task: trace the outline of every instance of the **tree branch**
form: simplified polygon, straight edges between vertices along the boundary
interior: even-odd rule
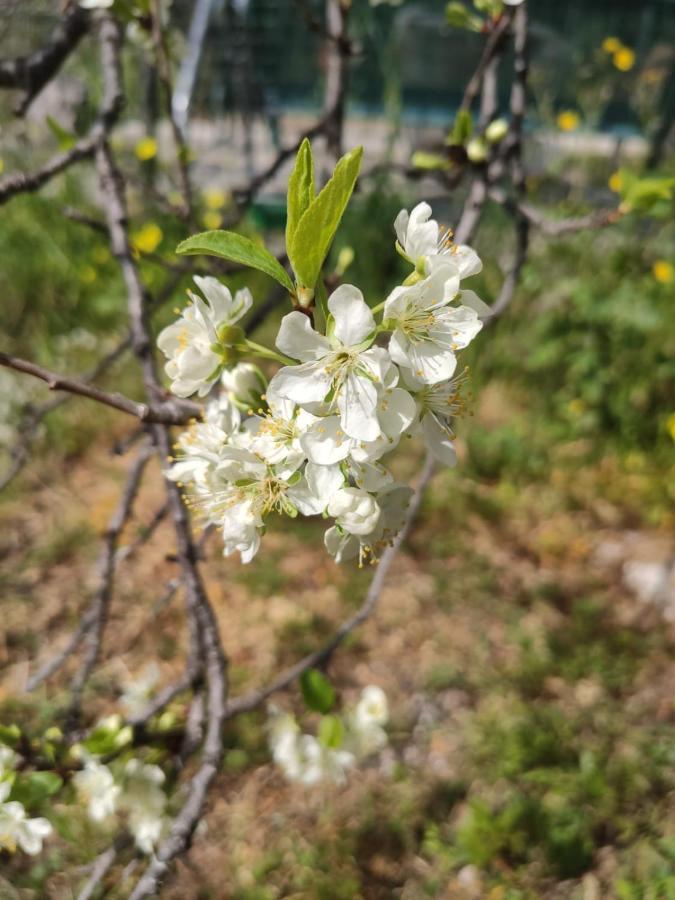
[[[17,115],[24,115],[32,101],[43,88],[57,73],[67,58],[75,49],[88,30],[90,22],[90,15],[76,2],[69,5],[62,20],[56,27],[46,44],[32,54],[12,60],[0,61],[0,88],[21,89],[24,93],[14,110]]]
[[[170,425],[187,424],[192,418],[201,416],[201,407],[189,401],[166,400],[151,404],[138,402],[118,393],[109,393],[87,382],[60,375],[24,359],[0,352],[0,365],[28,374],[45,382],[51,390],[60,390],[88,398],[126,413],[146,423],[158,423]]]

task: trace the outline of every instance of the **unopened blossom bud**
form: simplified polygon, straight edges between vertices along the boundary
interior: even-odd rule
[[[491,144],[499,143],[506,135],[508,131],[508,122],[502,117],[491,122],[487,127],[485,131],[485,139]]]
[[[226,347],[234,347],[242,345],[245,339],[245,334],[243,330],[240,326],[228,324],[222,324],[217,331],[218,339],[221,344]]]
[[[335,517],[339,525],[348,533],[365,535],[371,533],[375,527],[380,513],[380,508],[376,500],[367,492],[358,488],[348,487],[337,491],[330,500],[327,508],[330,515]]]
[[[472,138],[467,144],[466,149],[467,155],[470,161],[474,163],[483,163],[487,158],[487,146],[485,142],[482,138]]]
[[[221,377],[221,382],[225,390],[233,396],[235,400],[255,408],[259,405],[260,399],[266,388],[266,381],[261,371],[256,365],[244,361],[231,368],[225,370]]]

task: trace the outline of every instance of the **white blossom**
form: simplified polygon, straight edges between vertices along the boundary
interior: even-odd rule
[[[171,381],[171,391],[179,397],[188,397],[196,392],[201,396],[205,396],[220,375],[223,367],[223,357],[219,350],[228,326],[232,326],[245,314],[252,304],[252,296],[247,288],[238,291],[233,298],[229,289],[215,278],[195,276],[194,280],[206,299],[188,291],[192,303],[182,312],[178,321],[166,327],[159,335],[157,341],[158,346],[168,359],[165,369]]]
[[[52,833],[51,823],[45,818],[41,817],[29,818],[23,805],[17,801],[6,801],[11,791],[11,784],[7,782],[0,782],[0,849],[4,849],[12,853],[19,847],[25,853],[32,856],[41,852],[44,839]]]
[[[134,716],[144,710],[160,678],[160,671],[157,663],[153,661],[146,665],[140,675],[134,678],[130,677],[126,679],[123,692],[120,698],[120,704],[128,716]]]
[[[220,452],[230,439],[238,430],[241,424],[241,415],[238,409],[224,393],[210,402],[205,407],[204,422],[195,421],[179,437],[175,446],[178,456],[167,473],[168,477],[179,483],[187,484],[192,482],[204,484],[209,470],[216,466],[220,458]]]
[[[221,377],[221,384],[233,402],[247,408],[251,407],[255,408],[259,407],[260,400],[265,391],[267,383],[265,378],[258,366],[247,362],[241,362],[230,368],[224,370]]]
[[[417,432],[424,442],[427,448],[440,463],[453,467],[456,463],[454,444],[453,419],[465,411],[463,392],[466,381],[466,371],[454,378],[431,385],[423,383],[410,374],[405,375],[406,382],[411,389],[419,410],[419,414]]]
[[[115,784],[112,773],[107,766],[92,760],[88,760],[83,770],[79,771],[73,778],[73,783],[80,799],[86,803],[89,817],[92,821],[102,822],[109,817],[116,811],[120,790],[119,786]]]
[[[431,384],[451,378],[457,364],[456,351],[465,348],[480,330],[482,325],[475,310],[467,306],[447,306],[448,284],[452,285],[450,292],[454,297],[459,285],[459,278],[455,266],[448,264],[436,268],[430,276],[410,286],[395,288],[384,303],[384,317],[386,325],[393,332],[389,344],[389,351],[394,362],[400,366],[411,370],[415,377]]]
[[[371,532],[362,536],[347,531],[338,523],[327,530],[324,536],[324,544],[329,553],[338,563],[358,556],[360,566],[367,559],[375,562],[383,550],[390,545],[405,523],[405,515],[413,493],[412,489],[407,486],[394,483],[377,494],[377,501],[380,511],[379,516]]]
[[[0,779],[3,778],[15,769],[19,759],[18,755],[9,747],[0,744]]]
[[[460,280],[479,273],[482,268],[482,263],[473,249],[465,245],[457,245],[453,243],[451,230],[441,229],[437,221],[431,218],[432,210],[428,203],[423,202],[416,205],[410,213],[402,209],[397,216],[394,224],[398,245],[413,265],[423,267],[427,274],[440,264],[451,262],[456,266]]]
[[[135,758],[127,762],[124,772],[124,791],[121,798],[120,804],[127,814],[129,827],[138,849],[147,854],[152,853],[160,838],[165,824],[164,816],[166,805],[166,795],[162,787],[165,780],[164,772],[157,765],[145,764]]]
[[[365,756],[378,751],[386,745],[388,740],[384,727],[387,723],[389,718],[388,705],[386,695],[380,687],[373,685],[369,685],[363,690],[360,698],[349,718],[349,744],[357,756]]]
[[[329,411],[338,410],[343,431],[349,436],[364,441],[374,440],[382,433],[377,414],[378,387],[388,380],[393,368],[382,348],[371,347],[376,327],[375,320],[360,291],[352,285],[342,285],[329,297],[328,306],[333,320],[329,338],[314,331],[307,316],[297,310],[283,317],[276,344],[280,351],[302,362],[298,365],[283,367],[273,378],[269,386],[276,394],[291,399],[311,412],[315,411],[315,404],[327,404]]]
[[[337,490],[331,497],[327,505],[327,509],[330,515],[335,517],[337,525],[344,531],[354,535],[366,535],[371,533],[378,521],[380,514],[380,508],[374,497],[366,491],[356,487],[347,487]]]
[[[306,786],[313,786],[317,784],[326,782],[341,786],[346,782],[346,771],[355,763],[355,757],[350,751],[326,746],[315,737],[311,735],[303,735],[300,739],[300,752],[303,763],[301,774],[298,780]]]

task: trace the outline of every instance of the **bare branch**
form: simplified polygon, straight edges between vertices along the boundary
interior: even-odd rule
[[[201,416],[201,407],[189,401],[166,400],[152,404],[136,402],[118,393],[109,393],[86,382],[60,375],[26,360],[0,352],[0,365],[31,375],[45,382],[51,390],[60,390],[86,397],[131,415],[146,423],[185,424],[192,418]]]
[[[511,120],[509,130],[504,142],[504,158],[510,162],[512,182],[517,204],[523,201],[526,195],[526,178],[523,160],[522,138],[527,98],[527,87],[529,67],[528,52],[528,24],[527,1],[516,7],[514,18],[514,77],[510,98]],[[528,253],[530,224],[526,216],[518,210],[515,215],[516,247],[512,266],[503,283],[499,294],[492,306],[493,316],[501,314],[511,301]]]
[[[56,27],[45,45],[30,55],[7,61],[0,61],[0,88],[21,89],[25,93],[15,107],[16,115],[23,115],[32,101],[42,89],[57,73],[65,61],[78,45],[81,39],[88,31],[90,20],[89,14],[76,2],[68,7],[61,21]]]
[[[109,601],[112,593],[116,560],[117,545],[120,533],[132,513],[133,504],[138,492],[143,471],[152,454],[151,448],[145,447],[141,451],[130,470],[121,500],[109,522],[104,535],[104,543],[97,563],[99,586],[77,629],[65,647],[41,668],[28,682],[27,690],[32,691],[43,681],[57,671],[78,648],[84,639],[88,638],[88,649],[83,665],[71,684],[74,697],[71,706],[71,716],[79,709],[80,695],[85,682],[97,659]]]
[[[98,118],[87,135],[79,140],[70,150],[56,155],[35,173],[14,173],[0,180],[0,206],[17,193],[32,192],[38,189],[48,181],[75,163],[93,154],[102,137],[109,133],[120,114],[123,103],[123,96],[119,70],[114,71],[109,62],[115,58],[115,48],[119,43],[117,27],[110,19],[104,19],[101,29],[102,37],[101,54],[104,73],[104,95]]]
[[[519,214],[525,217],[531,225],[535,227],[548,236],[556,237],[574,233],[585,230],[593,230],[603,228],[614,224],[622,218],[623,214],[618,207],[594,211],[582,216],[557,219],[552,219],[530,204],[523,202],[518,203],[514,198],[510,197],[501,189],[491,188],[488,193],[489,198],[504,208],[512,214]]]
[[[485,72],[497,55],[503,53],[503,42],[511,22],[511,14],[507,11],[499,19],[490,32],[485,44],[479,61],[465,89],[459,109],[469,111],[477,97],[483,83]]]
[[[161,0],[151,0],[152,35],[157,72],[159,77],[164,98],[165,113],[169,121],[175,146],[182,206],[180,213],[183,218],[189,221],[192,215],[192,193],[188,166],[189,154],[189,149],[185,141],[184,136],[175,118],[172,104],[173,84],[170,56],[162,24]]]
[[[139,490],[144,469],[153,454],[151,447],[146,446],[139,453],[129,473],[126,486],[116,510],[108,525],[104,538],[104,543],[99,561],[99,574],[100,584],[90,608],[92,623],[85,636],[86,646],[84,658],[80,667],[70,683],[71,698],[68,713],[69,720],[73,725],[79,717],[82,692],[100,654],[102,639],[113,589],[119,538],[121,532],[132,513],[133,505]]]

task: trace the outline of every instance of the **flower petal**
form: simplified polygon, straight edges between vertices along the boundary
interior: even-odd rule
[[[329,466],[348,457],[353,442],[345,433],[342,428],[339,416],[329,416],[318,420],[300,437],[300,445],[310,461],[325,466]]]
[[[300,311],[293,311],[283,317],[276,340],[276,346],[283,353],[295,359],[306,361],[321,359],[329,350],[328,340],[313,329],[309,317]]]
[[[283,367],[276,373],[270,382],[269,389],[278,395],[293,400],[299,405],[323,401],[329,392],[332,382],[332,376],[328,373],[322,360],[318,360],[294,366]]]
[[[338,406],[340,410],[342,427],[346,434],[356,439],[364,441],[375,440],[381,432],[377,416],[377,391],[374,384],[369,380],[359,376],[352,372],[347,377],[338,396]]]
[[[356,346],[366,340],[375,329],[376,325],[372,312],[365,302],[361,291],[353,285],[345,284],[339,287],[333,292],[328,300],[328,307],[335,320],[334,334],[342,345],[347,347]]]

